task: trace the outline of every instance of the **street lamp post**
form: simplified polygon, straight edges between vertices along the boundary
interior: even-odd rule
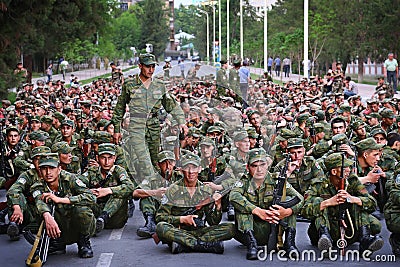
[[[227,38],[226,36],[227,42],[227,48],[226,59],[229,63],[230,51],[230,27],[229,18],[230,20],[229,15],[230,11],[229,8],[230,10],[229,2],[231,1],[227,0]]]
[[[304,77],[305,77],[309,78],[308,69],[309,69],[308,54],[308,13],[308,9],[309,5],[308,0],[304,0]]]
[[[243,61],[243,0],[240,0],[240,56]]]
[[[206,48],[207,54],[207,63],[209,63],[209,58],[210,60],[209,53],[209,47],[210,49],[209,42],[209,16],[207,12],[203,10],[199,9],[197,9],[199,12],[206,15],[206,19],[207,31],[207,50]]]
[[[267,72],[268,69],[267,64],[268,59],[267,40],[267,0],[264,0],[264,72]]]

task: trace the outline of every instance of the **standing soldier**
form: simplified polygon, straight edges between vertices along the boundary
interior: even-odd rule
[[[235,59],[233,62],[233,68],[229,70],[229,89],[233,91],[236,95],[235,99],[237,102],[239,98],[240,100],[242,96],[240,92],[240,83],[239,70],[241,66],[241,59]]]
[[[229,87],[228,77],[227,72],[229,65],[228,66],[228,61],[224,59],[220,59],[221,67],[217,72],[216,76],[216,84],[219,98],[226,95],[226,89],[230,88]]]
[[[124,83],[124,79],[122,71],[116,67],[115,63],[111,62],[113,63],[110,63],[111,71],[111,78],[113,82],[114,83],[119,85]]]
[[[139,69],[140,67],[140,74],[126,81],[123,86],[121,95],[115,108],[112,120],[115,130],[114,138],[117,144],[121,138],[121,122],[126,110],[126,104],[130,109],[129,138],[125,146],[128,152],[136,154],[138,161],[138,176],[140,180],[153,175],[154,171],[150,163],[156,164],[160,145],[160,125],[158,113],[162,105],[167,112],[171,113],[180,125],[181,131],[187,132],[184,115],[182,111],[177,104],[174,98],[166,92],[164,84],[160,80],[152,78],[156,66],[155,56],[151,54],[144,54],[140,56]]]
[[[168,58],[166,59],[165,60],[165,65],[163,66],[164,74],[164,80],[169,80],[170,76],[170,70],[172,66],[171,65],[171,60],[172,59]]]

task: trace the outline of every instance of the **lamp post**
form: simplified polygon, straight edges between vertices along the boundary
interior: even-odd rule
[[[240,0],[240,57],[243,61],[243,0]]]
[[[227,38],[226,36],[227,42],[227,54],[226,59],[229,63],[230,51],[230,31],[229,33],[230,28],[229,17],[230,10],[228,9],[230,9],[229,2],[231,1],[227,0]]]
[[[267,0],[264,0],[264,71],[265,73],[268,69],[267,64],[268,59],[267,40]]]
[[[305,77],[309,78],[308,71],[309,67],[308,56],[308,37],[309,33],[308,32],[308,9],[309,5],[308,0],[304,0],[304,77]]]
[[[201,14],[205,14],[206,16],[207,33],[207,49],[206,47],[207,55],[207,63],[208,63],[210,58],[209,55],[209,47],[210,49],[209,42],[209,16],[207,12],[203,10],[199,9],[197,9]]]
[[[221,12],[221,0],[219,0],[218,3],[219,13],[218,11],[219,19],[219,48],[218,52],[219,56],[218,57],[220,61],[221,59],[221,55],[222,39],[222,29]]]

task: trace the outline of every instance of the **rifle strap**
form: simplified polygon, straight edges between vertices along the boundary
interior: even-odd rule
[[[284,233],[283,228],[280,224],[279,226],[276,227],[279,227],[278,230],[277,242],[277,246],[279,250],[283,248],[283,235]],[[286,199],[286,182],[283,188],[282,201],[285,201]]]
[[[26,261],[26,265],[32,267],[38,267],[42,266],[42,262],[39,256],[36,252],[40,241],[43,230],[44,224],[44,220],[43,220],[40,225],[39,229],[35,238],[35,240],[31,250]]]

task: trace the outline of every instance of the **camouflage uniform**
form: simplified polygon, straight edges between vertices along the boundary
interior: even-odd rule
[[[15,169],[21,172],[29,170],[32,166],[32,150],[31,146],[26,146],[21,149],[14,161],[15,167]],[[37,140],[44,141],[49,138],[49,136],[46,132],[42,131],[36,131],[29,134],[30,141],[31,140]]]
[[[218,94],[221,98],[221,96],[225,96],[226,92],[226,89],[229,88],[227,70],[220,68],[217,72],[217,74],[216,81]]]
[[[400,177],[397,173],[396,179],[387,183],[386,188],[389,193],[389,199],[392,200],[387,202],[384,208],[384,214],[388,230],[392,233],[389,240],[392,247],[393,254],[400,257]]]

